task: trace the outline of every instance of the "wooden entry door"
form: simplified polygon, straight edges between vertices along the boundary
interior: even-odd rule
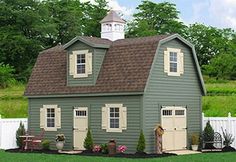
[[[86,137],[86,136],[88,129],[88,108],[86,107],[80,107],[75,109],[74,110],[74,123],[73,136],[74,146],[74,150],[84,150],[83,143],[84,145],[84,140]]]
[[[186,112],[186,108],[180,107],[166,107],[161,110],[161,120],[162,126],[164,130],[163,139],[163,150],[179,150],[186,149],[187,145],[187,127]]]

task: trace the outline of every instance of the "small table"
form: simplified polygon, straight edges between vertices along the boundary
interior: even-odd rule
[[[25,146],[21,148],[24,148],[22,149],[26,150],[28,149],[28,145],[31,141],[32,143],[32,138],[36,137],[32,135],[23,135],[18,137],[23,138],[23,142],[25,142]],[[25,140],[24,141],[24,139],[25,139]]]

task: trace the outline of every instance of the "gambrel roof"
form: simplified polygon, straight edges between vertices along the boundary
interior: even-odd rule
[[[159,44],[163,43],[172,39],[179,38],[193,49],[194,58],[198,72],[203,94],[205,93],[204,85],[201,73],[193,46],[175,33],[174,35],[163,35],[147,37],[123,39],[112,42],[106,39],[90,37],[77,37],[64,46],[57,46],[44,51],[39,54],[37,61],[34,67],[25,92],[26,97],[27,96],[62,95],[81,94],[109,93],[134,92],[143,92],[145,88],[153,61],[156,52]],[[67,53],[66,48],[78,40],[98,48],[108,48],[99,74],[95,85],[91,86],[67,86]]]

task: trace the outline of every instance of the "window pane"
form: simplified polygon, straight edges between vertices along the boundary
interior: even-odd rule
[[[175,52],[170,52],[170,61],[177,62],[177,53]]]
[[[170,72],[177,72],[177,63],[170,63]]]
[[[77,66],[77,74],[84,74],[85,72],[85,65],[84,64],[80,64],[78,65]]]

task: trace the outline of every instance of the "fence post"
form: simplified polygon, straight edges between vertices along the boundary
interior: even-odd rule
[[[229,111],[227,119],[227,128],[228,126],[227,132],[231,133],[231,113]]]
[[[202,114],[202,130],[204,130],[204,120],[205,116],[203,112]]]

